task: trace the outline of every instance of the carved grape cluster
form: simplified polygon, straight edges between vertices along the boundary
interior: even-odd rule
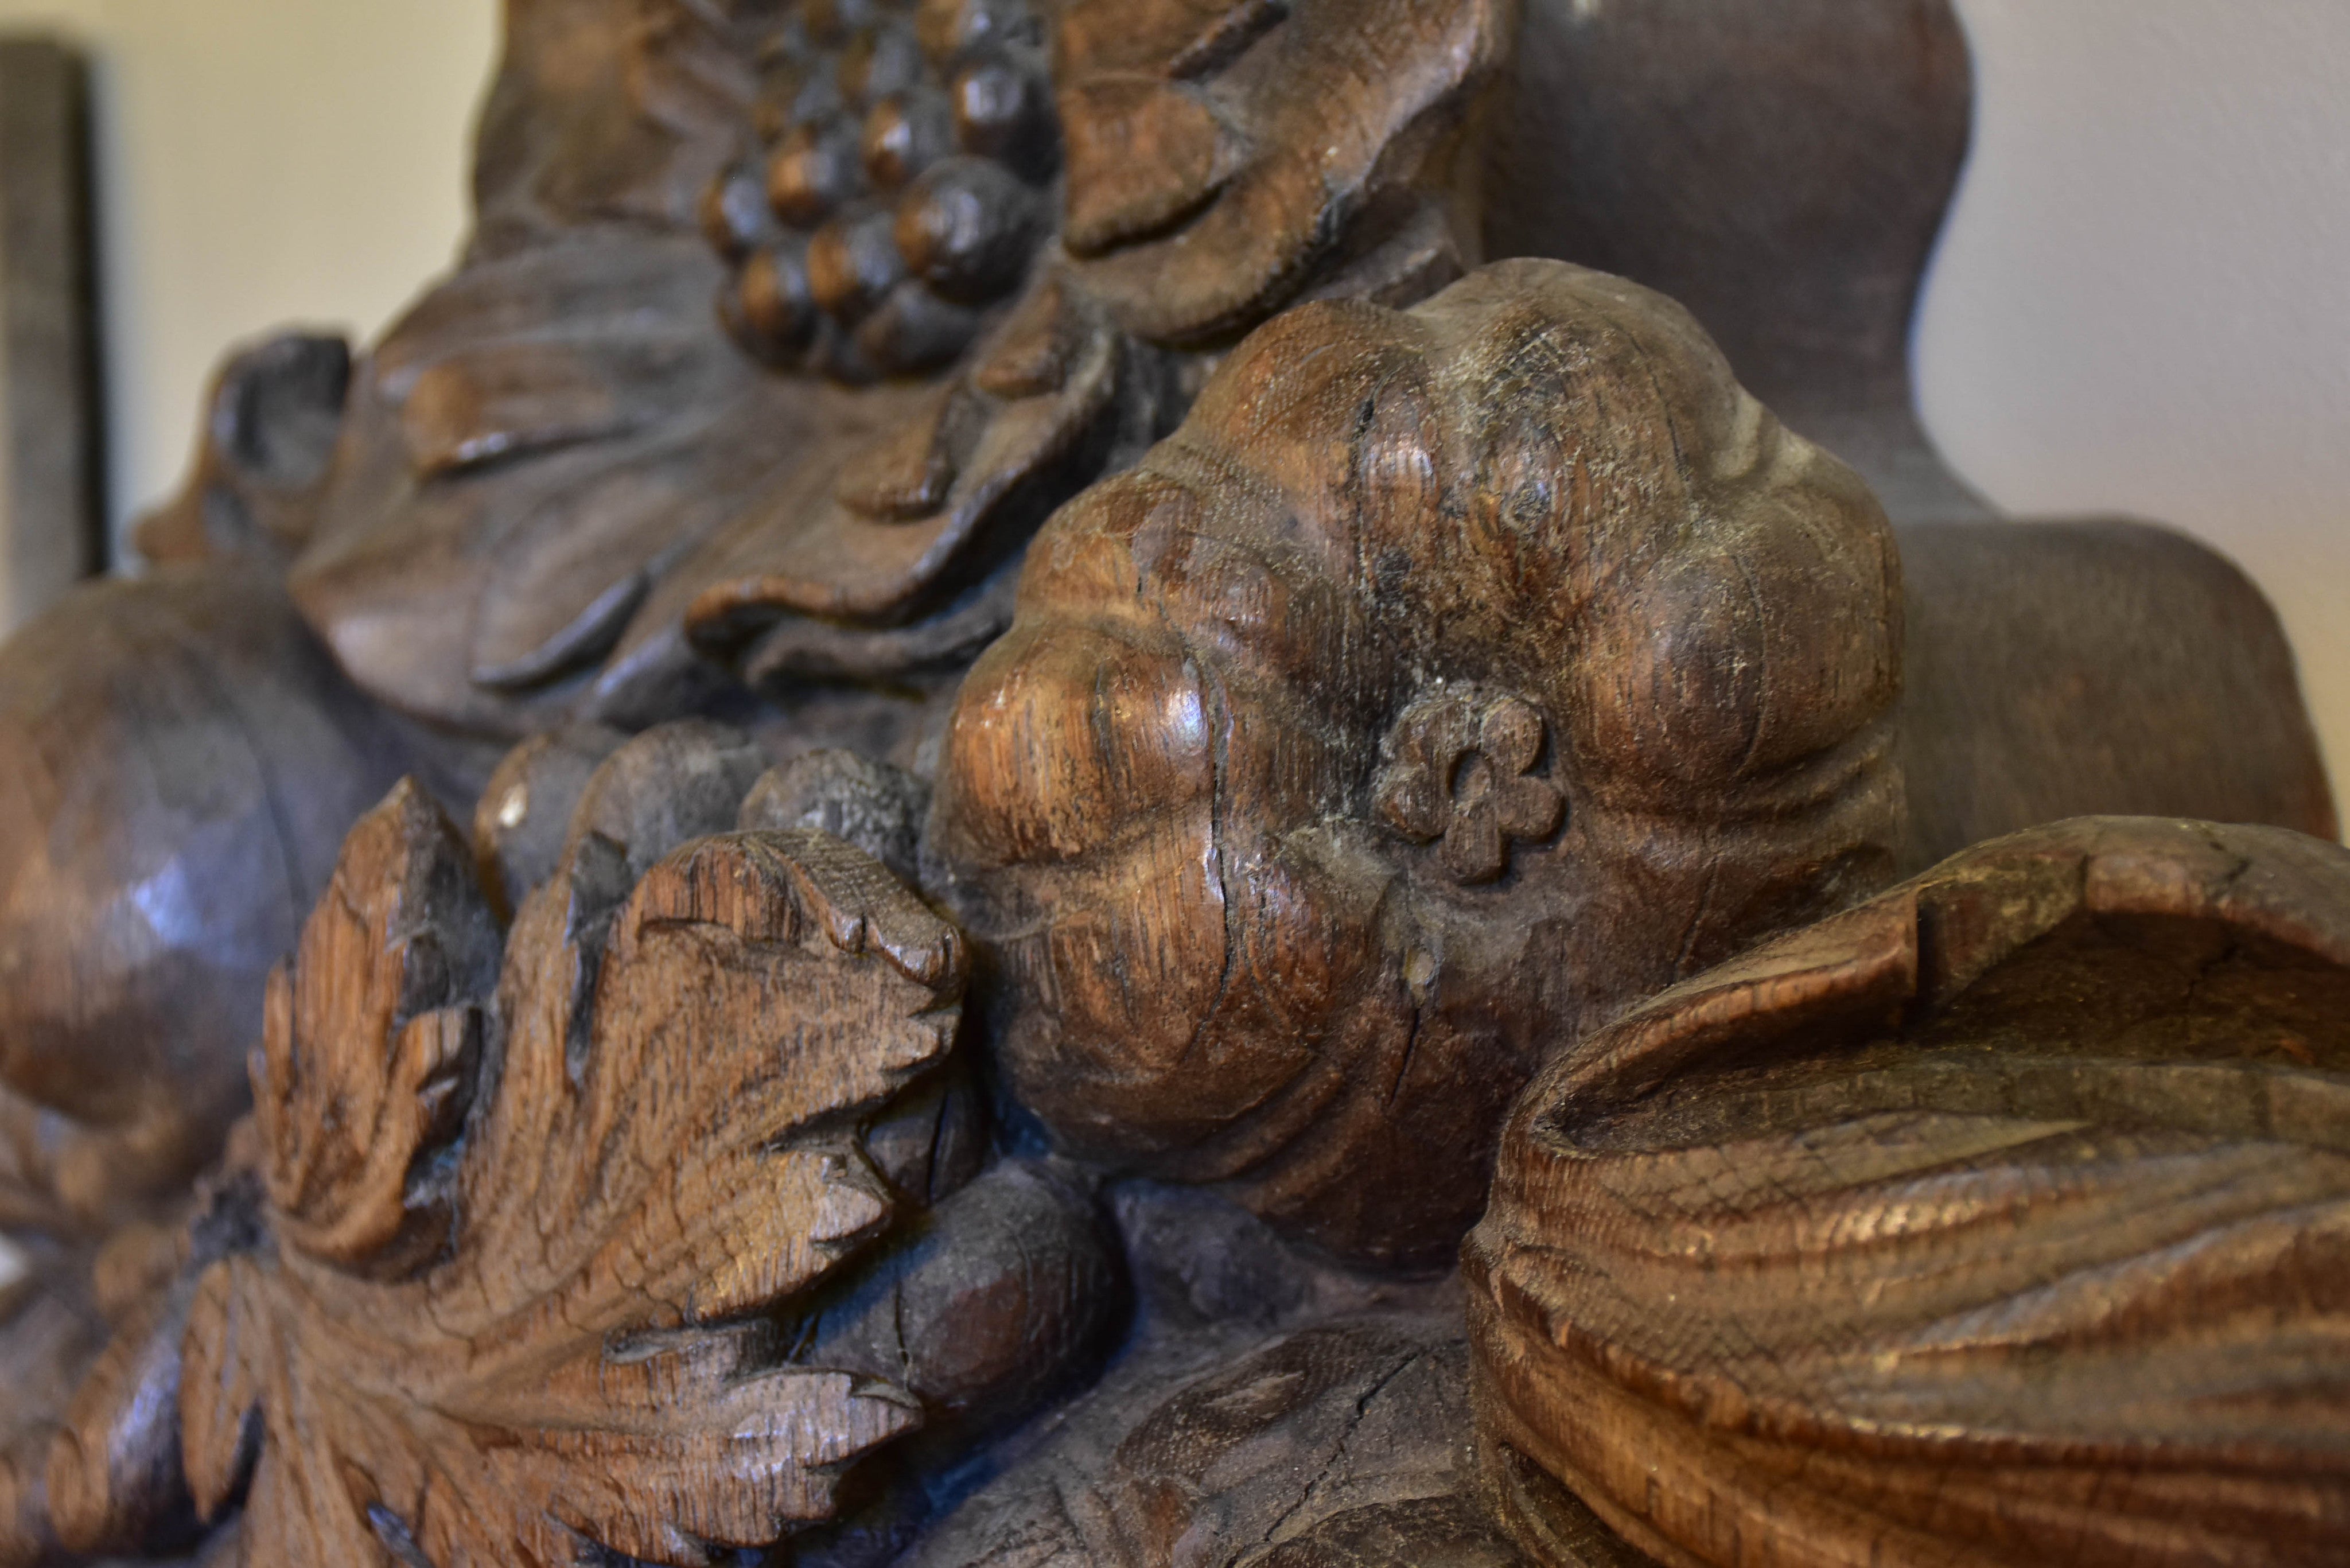
[[[1044,23],[1020,0],[803,0],[767,43],[754,124],[757,151],[721,174],[704,195],[704,230],[733,269],[721,294],[721,313],[738,339],[766,363],[855,382],[929,369],[953,360],[980,331],[987,308],[1017,288],[1052,223],[1045,186],[1058,168],[1058,138],[1045,60]]]

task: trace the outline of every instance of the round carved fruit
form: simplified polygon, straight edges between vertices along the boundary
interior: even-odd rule
[[[1356,1258],[1440,1264],[1478,1214],[1505,1107],[1549,1053],[1634,1001],[1773,930],[1839,907],[1889,880],[1899,796],[1888,729],[1898,682],[1898,568],[1884,516],[1857,478],[1760,409],[1684,311],[1638,286],[1557,263],[1491,266],[1407,313],[1358,304],[1302,306],[1256,332],[1226,359],[1175,435],[1055,514],[1030,547],[1014,622],[966,680],[950,737],[931,836],[954,902],[1002,975],[993,1039],[1007,1085],[1075,1154],[1172,1179],[1219,1183],[1274,1224]]]

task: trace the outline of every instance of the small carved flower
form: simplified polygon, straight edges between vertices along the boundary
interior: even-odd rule
[[[1459,883],[1471,885],[1493,880],[1508,869],[1510,840],[1541,841],[1557,833],[1565,818],[1565,803],[1555,784],[1532,774],[1544,749],[1545,727],[1542,715],[1523,699],[1484,692],[1474,687],[1454,687],[1413,703],[1388,736],[1375,797],[1378,821],[1412,843],[1442,841],[1441,862]]]

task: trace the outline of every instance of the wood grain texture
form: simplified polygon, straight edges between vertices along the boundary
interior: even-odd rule
[[[812,834],[690,843],[629,890],[584,849],[522,908],[500,980],[496,930],[464,846],[413,791],[402,790],[358,828],[295,964],[276,987],[255,1089],[273,1249],[230,1259],[205,1273],[192,1309],[181,1412],[190,1480],[201,1509],[216,1515],[254,1465],[242,1550],[252,1562],[375,1563],[387,1549],[443,1564],[569,1558],[589,1540],[629,1556],[689,1564],[824,1515],[839,1464],[920,1423],[912,1395],[839,1373],[758,1366],[754,1309],[806,1289],[888,1222],[899,1199],[864,1151],[856,1124],[946,1056],[963,973],[958,940],[868,861]],[[260,1410],[258,1455],[245,1448],[246,1412]]]
[[[59,1417],[107,1340],[106,1322],[89,1297],[84,1259],[52,1247],[36,1247],[27,1259],[29,1272],[0,1294],[0,1385],[8,1394],[0,1403],[0,1564],[7,1568],[43,1568],[59,1551],[50,1523],[45,1477],[46,1455]]]
[[[226,1526],[208,1549],[224,1562],[497,1563],[595,1556],[686,1564],[725,1561],[830,1517],[855,1460],[885,1445],[904,1449],[879,1469],[919,1524],[927,1488],[1097,1362],[1123,1304],[1123,1282],[1085,1173],[1041,1161],[986,1165],[986,1122],[970,1075],[951,1061],[965,973],[961,937],[869,857],[815,829],[728,833],[751,800],[785,794],[741,732],[690,721],[621,743],[572,793],[562,851],[505,931],[482,877],[484,857],[408,783],[355,828],[293,961],[272,980],[265,1042],[253,1064],[256,1107],[184,1224],[120,1236],[90,1273],[120,1300],[47,1399],[57,1435],[34,1423],[4,1450],[21,1522],[0,1535],[0,1561],[35,1563],[48,1538],[77,1552],[155,1553],[194,1543],[203,1521]],[[509,769],[556,809],[562,777]]]
[[[1899,529],[1908,585],[1906,755],[1912,786],[1908,873],[1978,841],[2081,813],[2146,813],[2273,824],[2333,837],[2333,806],[2274,614],[2230,562],[2168,530],[2123,520],[2007,528],[1934,451],[1918,420],[1908,348],[1915,306],[1965,157],[1972,107],[1967,41],[1950,0],[1790,0],[1762,7],[1728,0],[1528,0],[1487,149],[1485,242],[1490,255],[1554,255],[1628,276],[1689,306],[1745,383],[1791,426],[1861,472]]]
[[[2350,1469],[2339,1376],[2345,1158],[2341,1108],[2350,985],[2350,852],[2285,831],[2121,818],[2080,820],[1981,846],[1850,913],[1777,940],[1644,1004],[1549,1068],[1512,1117],[1491,1209],[1467,1250],[1482,1431],[1495,1468],[1533,1464],[1666,1564],[2321,1564],[2350,1551]],[[1530,1548],[1544,1534],[1540,1490],[1505,1485]]]
[[[1055,67],[1069,159],[1064,239],[1083,280],[1136,335],[1161,343],[1225,342],[1283,306],[1318,293],[1408,305],[1478,261],[1479,184],[1468,172],[1482,151],[1479,112],[1508,55],[1517,7],[1513,0],[1073,0],[1061,17]]]
[[[1737,385],[1684,312],[1632,285],[1553,263],[1489,268],[1408,314],[1361,305],[1305,307],[1257,333],[1224,365],[1175,438],[1055,518],[1031,550],[1014,628],[976,667],[958,706],[931,828],[942,887],[1003,971],[993,1038],[1009,1085],[1070,1150],[1118,1168],[1229,1185],[1254,1210],[1348,1255],[1441,1262],[1481,1207],[1499,1112],[1554,1044],[1767,931],[1840,907],[1887,880],[1900,799],[1889,752],[1898,672],[1898,571],[1881,512],[1851,473],[1781,427]]]
[[[1627,276],[1684,303],[1719,343],[1739,378],[1794,428],[1852,462],[1878,491],[1897,522],[1989,517],[1991,510],[1943,466],[1915,420],[1908,353],[1911,315],[1965,157],[1972,113],[1972,73],[1964,34],[1950,0],[1788,0],[1762,8],[1729,0],[1527,0],[1500,119],[1488,145],[1486,243],[1492,256],[1553,255]]]
[[[1062,1423],[1045,1452],[974,1499],[928,1539],[910,1561],[919,1568],[1135,1568],[1193,1560],[1272,1568],[1349,1568],[1357,1563],[1430,1568],[1516,1568],[1523,1562],[1477,1501],[1466,1395],[1466,1355],[1456,1320],[1392,1313],[1339,1319],[1257,1339],[1230,1335],[1193,1342],[1189,1355],[1143,1356],[1112,1376]]]
[[[2330,1562],[2345,1549],[2333,1315],[2342,863],[2304,840],[2176,824],[2076,826],[1983,850],[1873,903],[1900,866],[2063,810],[2117,808],[2334,826],[2274,618],[2220,562],[2141,528],[1994,533],[1917,435],[1901,357],[1918,277],[1964,142],[1966,57],[1942,0],[1803,0],[1779,7],[1486,0],[508,0],[508,53],[483,120],[469,251],[368,356],[285,338],[224,369],[188,488],[146,531],[156,553],[210,564],[96,596],[1,659],[0,926],[0,1222],[66,1235],[0,1341],[0,1371],[38,1366],[0,1423],[0,1567],[199,1550],[211,1563],[1243,1564],[1254,1568],[1760,1568]],[[469,755],[466,836],[411,783],[345,833],[394,770]],[[1471,1268],[1478,1386],[1449,1262],[1487,1197],[1495,1141],[1530,1077]],[[1477,268],[1481,233],[1503,247],[1564,250],[1689,297],[1555,262]],[[967,961],[967,921],[986,1056],[956,1054]],[[276,598],[265,565],[291,557],[293,594],[355,691]]]
[[[1254,1567],[1515,1568],[1522,1562],[1478,1497],[1456,1281],[1401,1279],[1350,1270],[1281,1238],[1228,1199],[1198,1189],[1133,1180],[1108,1192],[1135,1286],[1134,1323],[1105,1376],[1014,1443],[960,1505],[897,1559],[924,1568],[1040,1568],[1044,1564],[1132,1568],[1171,1562],[1247,1563]],[[858,1559],[811,1540],[806,1568],[843,1568]]]
[[[1035,5],[1018,0],[721,7],[679,0],[517,0],[477,160],[478,232],[464,265],[391,329],[355,383],[349,429],[292,581],[297,601],[359,683],[394,707],[437,725],[518,738],[577,719],[638,726],[690,711],[731,688],[837,687],[886,711],[879,686],[936,688],[1003,628],[1016,556],[1048,513],[1172,427],[1214,353],[1278,308],[1305,296],[1418,299],[1475,261],[1477,112],[1506,52],[1511,5],[1403,0],[1373,20],[1347,6]],[[1208,182],[1147,125],[1163,99],[1217,127]]]

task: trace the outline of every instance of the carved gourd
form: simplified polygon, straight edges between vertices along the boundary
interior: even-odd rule
[[[1835,909],[1888,880],[1899,787],[1887,752],[1898,677],[1898,572],[1882,514],[1859,483],[1743,394],[1686,314],[1646,290],[1555,263],[1493,266],[1405,314],[1357,304],[1305,306],[1257,333],[1225,363],[1181,430],[1132,472],[1097,486],[1048,525],[1030,552],[1016,621],[962,688],[932,824],[943,887],[1000,966],[994,1045],[1011,1087],[1074,1153],[1177,1180],[1218,1182],[1278,1225],[1368,1261],[1442,1262],[1482,1204],[1490,1147],[1509,1099],[1555,1044],[1767,931]]]

